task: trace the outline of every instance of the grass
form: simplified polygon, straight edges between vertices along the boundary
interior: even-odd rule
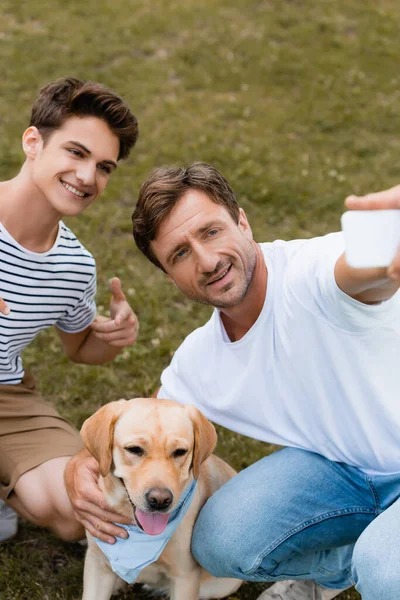
[[[24,354],[25,365],[33,370],[44,396],[78,426],[103,403],[122,397],[151,394],[158,385],[160,373],[185,335],[208,318],[210,310],[187,302],[136,250],[130,234],[130,217],[141,182],[154,165],[202,160],[215,164],[231,182],[259,241],[313,236],[338,229],[345,195],[388,187],[399,181],[400,76],[398,68],[399,45],[398,27],[400,7],[396,0],[337,2],[333,0],[206,0],[202,2],[169,0],[85,0],[42,0],[38,2],[3,0],[0,6],[0,65],[3,79],[0,100],[0,180],[14,176],[22,161],[20,137],[28,121],[30,108],[39,87],[57,76],[73,75],[102,81],[122,94],[131,105],[140,123],[140,139],[129,160],[118,170],[105,195],[78,220],[67,223],[98,259],[98,310],[106,312],[109,300],[108,279],[119,275],[141,322],[140,340],[106,367],[91,367],[68,364],[52,331],[42,334]],[[60,542],[45,532],[24,523],[16,540],[0,549],[0,600],[54,599],[73,600],[81,595],[83,548]],[[269,446],[219,429],[218,453],[240,470],[274,449]],[[234,596],[238,600],[255,600],[261,586],[246,585]],[[354,591],[343,593],[340,600],[354,600],[360,597]]]

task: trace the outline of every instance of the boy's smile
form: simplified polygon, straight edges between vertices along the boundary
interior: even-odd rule
[[[104,120],[94,117],[71,117],[58,129],[53,132],[45,143],[39,133],[32,156],[28,155],[28,159],[32,157],[32,178],[38,190],[53,210],[61,216],[78,214],[96,198],[104,189],[112,172],[116,167],[120,147],[118,138],[110,129]]]

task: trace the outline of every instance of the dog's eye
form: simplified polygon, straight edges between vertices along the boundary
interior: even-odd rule
[[[175,458],[183,456],[187,453],[187,450],[183,448],[177,448],[173,453],[173,457]]]
[[[144,450],[141,447],[137,446],[133,446],[131,447],[127,447],[126,450],[132,454],[136,455],[137,456],[141,456],[144,454]]]

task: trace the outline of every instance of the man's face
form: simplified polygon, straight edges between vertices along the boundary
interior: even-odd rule
[[[44,145],[42,138],[35,128],[29,128],[24,135],[24,147],[31,166],[32,179],[41,195],[53,209],[62,216],[79,214],[85,208],[104,190],[111,173],[116,167],[120,146],[118,137],[113,133],[105,121],[95,117],[72,117],[67,119],[63,126],[52,133]],[[36,134],[37,141],[33,140]]]
[[[220,308],[231,308],[238,305],[245,296],[251,282],[256,260],[256,252],[250,227],[242,209],[238,225],[224,206],[215,203],[202,191],[191,189],[179,200],[170,213],[162,222],[158,229],[156,237],[151,243],[151,248],[169,276],[178,288],[189,298],[198,302]]]

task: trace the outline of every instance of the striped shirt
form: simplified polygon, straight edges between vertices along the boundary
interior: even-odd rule
[[[38,253],[27,250],[19,244],[0,223],[0,297],[4,299],[10,308],[10,314],[6,316],[0,313],[0,384],[16,384],[21,382],[24,372],[20,354],[39,332],[53,325],[68,333],[75,333],[86,329],[95,317],[96,269],[94,258],[82,245],[64,223],[60,222],[57,238],[52,248],[45,253]]]

